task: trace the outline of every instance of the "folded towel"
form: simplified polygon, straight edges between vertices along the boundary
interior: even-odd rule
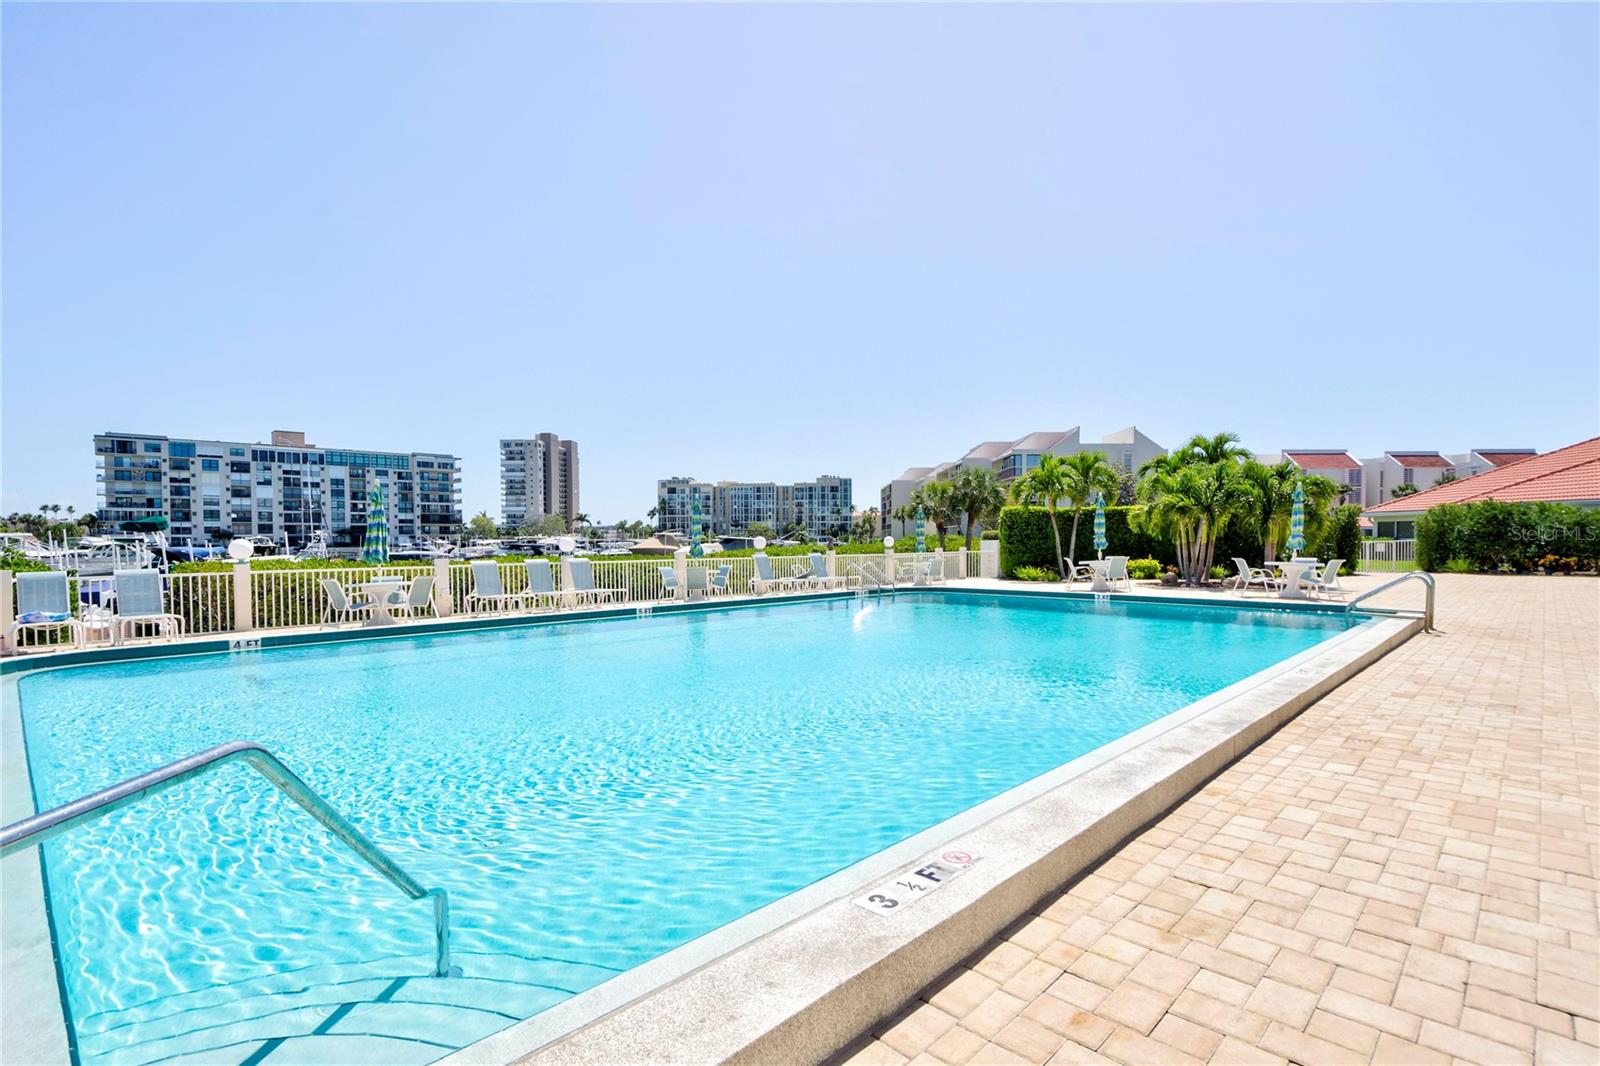
[[[54,623],[65,622],[71,619],[71,614],[67,612],[57,613],[53,612],[31,611],[20,614],[17,619],[19,623]]]

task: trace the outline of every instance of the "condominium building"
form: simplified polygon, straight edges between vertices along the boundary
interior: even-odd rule
[[[825,475],[811,481],[793,483],[720,481],[713,484],[688,477],[663,478],[657,482],[656,526],[659,530],[688,531],[696,501],[700,506],[702,524],[713,534],[742,533],[758,522],[780,532],[798,524],[815,535],[842,533],[849,529],[852,513],[852,479]]]
[[[1340,485],[1347,485],[1351,490],[1337,498],[1337,503],[1342,504],[1353,502],[1360,503],[1363,499],[1363,465],[1344,449],[1292,449],[1281,452],[1281,457],[1292,464],[1307,476],[1320,476]],[[1271,464],[1276,457],[1270,456],[1261,456],[1262,461]]]
[[[536,523],[548,515],[560,515],[570,526],[580,511],[578,449],[576,442],[562,439],[552,433],[541,433],[531,438],[500,440],[500,462],[503,524],[513,527]]]
[[[146,517],[165,517],[174,541],[220,539],[244,535],[265,535],[294,549],[306,544],[314,531],[324,531],[334,538],[358,538],[365,528],[368,493],[375,487],[383,489],[392,537],[455,536],[461,525],[460,459],[450,454],[322,448],[308,443],[303,432],[274,430],[268,443],[231,442],[148,434],[107,432],[94,437],[100,519],[115,524]]]
[[[982,468],[992,470],[1001,484],[1007,484],[1035,468],[1045,455],[1065,456],[1081,452],[1103,452],[1113,467],[1126,474],[1133,474],[1144,463],[1168,451],[1134,426],[1112,433],[1097,441],[1083,441],[1078,427],[1062,431],[1037,431],[1012,440],[988,441],[976,445],[958,460],[929,467],[912,467],[883,486],[880,492],[880,521],[884,529],[895,536],[905,536],[911,528],[911,523],[894,517],[896,511],[907,505],[918,488],[932,481],[952,477],[961,469]]]

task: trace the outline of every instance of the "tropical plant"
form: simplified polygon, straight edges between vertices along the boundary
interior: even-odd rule
[[[1277,545],[1286,538],[1288,525],[1292,514],[1293,488],[1299,470],[1289,459],[1269,466],[1252,459],[1244,462],[1240,469],[1240,478],[1249,495],[1248,515],[1240,517],[1253,523],[1263,543],[1265,559],[1275,559]]]
[[[1012,482],[1011,491],[1013,502],[1022,503],[1041,502],[1047,510],[1055,544],[1057,573],[1066,573],[1065,561],[1062,551],[1057,511],[1058,500],[1070,497],[1072,486],[1065,463],[1060,456],[1046,454],[1041,457],[1038,464]]]
[[[980,467],[966,467],[955,476],[956,497],[955,501],[957,508],[965,518],[965,549],[970,552],[973,544],[974,527],[980,523],[987,527],[993,525],[1005,500],[1005,494],[992,470]]]
[[[1416,493],[1421,490],[1414,484],[1402,484],[1394,487],[1391,491],[1391,497],[1396,499],[1405,497]]]
[[[956,487],[951,480],[937,479],[921,487],[913,495],[913,500],[922,508],[926,520],[934,526],[939,543],[944,543],[947,527],[952,524],[960,512],[957,503]]]
[[[1175,545],[1179,571],[1185,582],[1195,587],[1205,583],[1212,565],[1217,540],[1229,523],[1247,511],[1251,495],[1240,474],[1239,464],[1231,458],[1216,462],[1193,458],[1176,466],[1149,464],[1150,470],[1141,481],[1139,492],[1143,509],[1134,516],[1136,525],[1170,538]]]
[[[470,535],[480,539],[493,539],[500,533],[499,527],[486,511],[481,511],[468,522],[468,531]]]
[[[1141,559],[1130,559],[1127,565],[1129,577],[1134,580],[1149,580],[1158,578],[1162,570],[1162,564],[1154,558],[1145,558]]]
[[[1185,463],[1196,462],[1213,463],[1249,460],[1253,455],[1239,443],[1241,437],[1229,431],[1210,435],[1195,434],[1177,453]]]
[[[1071,538],[1069,544],[1073,546],[1075,559],[1079,521],[1083,510],[1098,496],[1104,497],[1114,495],[1117,490],[1120,478],[1118,472],[1109,462],[1102,451],[1075,453],[1065,460],[1068,489],[1067,498],[1073,509],[1073,521]]]
[[[1059,574],[1047,567],[1022,566],[1016,569],[1013,575],[1020,580],[1034,582],[1050,582],[1059,580]]]

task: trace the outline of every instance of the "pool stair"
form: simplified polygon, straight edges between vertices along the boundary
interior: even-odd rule
[[[309,967],[236,983],[195,989],[76,1019],[79,1059],[85,1063],[113,1063],[123,1066],[154,1063],[273,1063],[428,1063],[540,1011],[612,975],[612,971],[556,960],[468,954],[461,959],[467,976],[434,977],[426,956],[398,957],[379,961]]]

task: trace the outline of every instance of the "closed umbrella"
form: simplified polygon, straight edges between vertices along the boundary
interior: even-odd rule
[[[384,495],[381,486],[376,485],[369,491],[367,520],[362,549],[362,558],[365,563],[381,565],[387,563],[389,540],[385,514]]]
[[[915,549],[917,553],[922,553],[926,550],[925,537],[925,516],[922,508],[918,507],[914,515],[915,529]]]
[[[703,512],[699,497],[697,494],[692,500],[690,532],[691,536],[691,543],[689,556],[697,558],[704,556],[704,550],[702,546],[702,526]]]
[[[1096,493],[1096,508],[1094,518],[1094,536],[1093,545],[1097,553],[1097,558],[1103,558],[1102,554],[1108,543],[1106,536],[1104,499],[1102,494]]]
[[[1303,550],[1306,543],[1304,533],[1305,516],[1304,509],[1305,498],[1301,482],[1296,482],[1292,500],[1289,534],[1286,545],[1291,554],[1291,558]]]

